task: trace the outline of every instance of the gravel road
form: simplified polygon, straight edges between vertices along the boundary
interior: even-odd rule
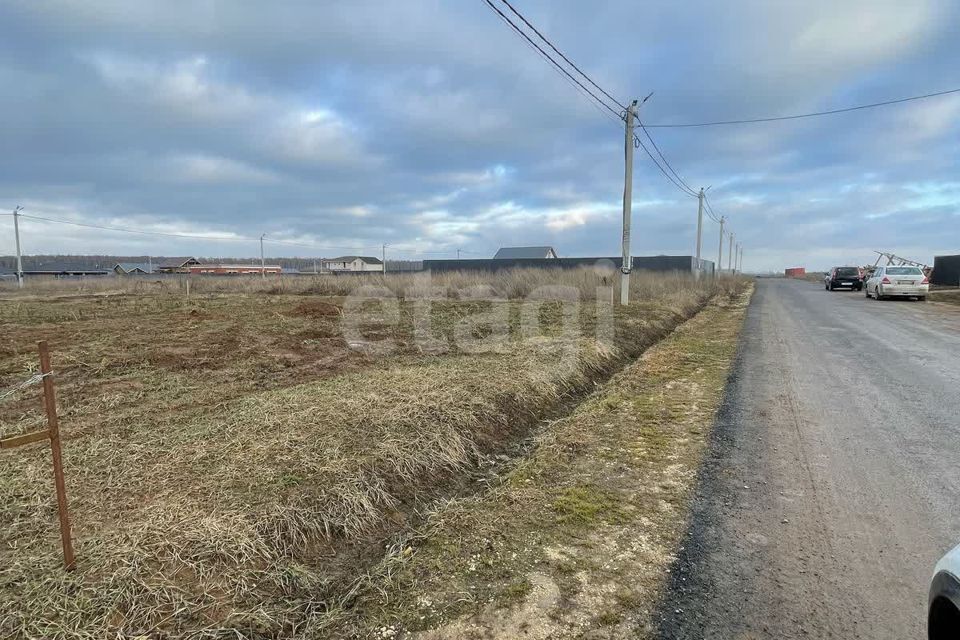
[[[925,638],[926,590],[935,561],[960,538],[960,308],[930,303],[868,300],[859,292],[829,292],[809,282],[761,278],[748,314],[738,357],[700,481],[687,540],[672,573],[670,591],[660,613],[661,638],[891,638]]]

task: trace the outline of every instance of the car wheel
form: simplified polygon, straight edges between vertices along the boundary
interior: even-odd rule
[[[917,301],[921,302],[925,302],[926,300],[926,296],[918,296],[917,299]]]
[[[878,301],[882,300],[883,296],[880,288],[879,286],[875,288],[874,294],[874,298]]]
[[[866,296],[864,297],[869,299],[871,297],[870,294],[869,289],[866,287],[863,288],[863,290],[865,295]]]

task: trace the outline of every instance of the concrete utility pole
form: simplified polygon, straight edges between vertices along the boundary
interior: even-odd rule
[[[731,232],[729,235],[728,258],[728,271],[732,272],[732,262],[733,252],[734,234]]]
[[[265,264],[264,243],[264,239],[267,234],[262,234],[260,238],[261,267],[261,271],[262,279],[265,279]]]
[[[458,248],[456,251],[457,253],[457,260],[460,260],[461,254],[461,249]]]
[[[724,232],[725,217],[721,216],[720,223],[719,245],[718,254],[718,258],[717,263],[715,269],[715,276],[719,276],[722,269],[722,244]]]
[[[621,284],[620,305],[627,305],[629,301],[629,275],[632,267],[630,253],[630,230],[632,207],[633,160],[634,150],[634,119],[636,114],[637,100],[633,100],[626,110],[625,119],[625,172],[623,198],[623,210]]]
[[[739,259],[738,270],[741,274],[743,271],[743,247],[741,244],[739,254]]]
[[[696,248],[696,270],[695,275],[696,279],[700,279],[702,270],[701,253],[702,231],[702,221],[705,189],[701,187],[698,196],[698,214],[697,225]]]
[[[382,246],[382,274],[384,274],[385,275],[387,271],[386,262],[385,250],[388,245],[385,242]]]
[[[23,275],[21,249],[18,219],[19,213],[22,209],[22,206],[17,206],[13,211],[13,217],[15,232],[16,255],[17,261],[17,276],[18,288],[23,288],[24,284]]]

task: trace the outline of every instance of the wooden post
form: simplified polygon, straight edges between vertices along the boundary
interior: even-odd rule
[[[44,376],[42,384],[52,453],[58,510],[65,567],[68,571],[73,569],[75,565],[75,558],[72,544],[63,468],[59,430],[54,388],[48,346],[45,340],[38,343],[40,356],[41,372]]]

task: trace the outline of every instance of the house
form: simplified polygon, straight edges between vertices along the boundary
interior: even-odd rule
[[[0,281],[7,280],[16,280],[17,276],[15,271],[1,267],[0,268]]]
[[[281,265],[236,264],[195,264],[188,266],[188,272],[192,275],[258,275],[262,273],[273,275],[280,275],[282,271]]]
[[[190,273],[190,267],[202,264],[196,257],[178,257],[176,258],[168,258],[158,266],[155,270],[161,273]]]
[[[558,257],[552,246],[528,246],[526,247],[501,247],[494,256],[494,259],[555,259]]]
[[[322,271],[341,272],[383,272],[383,262],[378,258],[366,256],[341,256],[336,258],[324,259],[321,261]]]
[[[119,263],[112,268],[114,272],[119,275],[133,275],[152,274],[154,271],[153,267],[151,263]]]

